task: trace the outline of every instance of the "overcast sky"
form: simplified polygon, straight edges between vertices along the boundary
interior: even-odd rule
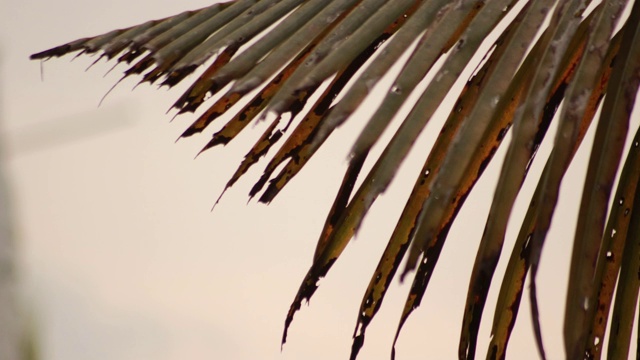
[[[192,160],[220,123],[199,137],[173,142],[194,117],[182,116],[171,122],[165,112],[185,87],[166,92],[144,85],[131,92],[137,80],[124,81],[98,109],[98,101],[119,77],[123,67],[102,78],[112,64],[99,63],[85,74],[84,70],[94,59],[81,57],[70,63],[71,56],[43,63],[43,81],[39,62],[28,61],[28,55],[65,42],[208,5],[206,0],[175,1],[9,0],[2,1],[0,43],[2,91],[1,133],[8,167],[19,252],[24,307],[36,328],[43,360],[234,359],[348,359],[357,312],[362,295],[434,137],[425,135],[419,149],[413,152],[392,187],[377,202],[357,236],[323,282],[310,303],[297,314],[282,354],[279,347],[285,314],[309,266],[319,232],[342,177],[347,151],[363,121],[355,121],[342,128],[270,206],[247,202],[247,193],[263,168],[257,165],[225,196],[213,213],[208,210],[265,124],[252,128],[224,149],[214,149]],[[468,280],[496,179],[487,175],[472,194],[452,231],[421,308],[410,318],[400,338],[397,353],[399,359],[446,359],[455,358]],[[561,333],[570,246],[576,218],[571,205],[579,202],[586,152],[580,151],[566,181],[543,257],[540,282],[543,335],[551,360],[562,357]],[[371,323],[360,359],[387,359],[409,284],[400,286],[396,280],[377,318]],[[529,319],[529,305],[525,297],[509,351],[518,359],[536,359]],[[502,273],[518,228],[512,225],[486,311],[493,310]],[[486,352],[492,315],[485,315],[481,330],[479,356]],[[521,220],[530,193],[519,201],[514,217]],[[495,173],[499,164],[493,164],[488,173]]]

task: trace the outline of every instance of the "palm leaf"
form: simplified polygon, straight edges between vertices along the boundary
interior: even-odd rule
[[[488,358],[503,358],[510,335],[516,320],[517,312],[519,306],[530,261],[531,237],[538,224],[538,215],[537,210],[542,203],[532,200],[522,225],[512,252],[503,281],[498,300],[492,330],[492,335]],[[591,96],[587,110],[580,125],[577,139],[572,150],[574,155],[587,131],[604,93],[605,88],[610,76],[613,59],[617,53],[621,37],[617,36],[612,39],[612,45],[609,49],[606,63],[610,65],[604,68],[600,76],[600,84],[595,89]],[[574,65],[584,50],[577,50],[572,54],[577,56],[573,57],[569,63]],[[539,198],[542,188],[542,183],[538,183],[533,199]],[[577,37],[573,40],[583,40],[574,45],[584,48],[586,37]],[[584,22],[578,32],[586,35],[586,26],[589,22]],[[551,170],[548,162],[543,171],[542,178]],[[563,82],[565,88],[567,83]]]
[[[358,230],[377,198],[388,188],[419,135],[448,97],[458,97],[419,175],[402,214],[368,286],[359,309],[351,357],[355,358],[363,345],[367,326],[378,312],[388,288],[406,254],[408,259],[401,278],[417,267],[395,339],[410,314],[419,306],[456,216],[510,128],[514,128],[470,279],[458,353],[461,359],[475,358],[479,327],[515,201],[539,147],[554,122],[559,128],[552,150],[516,240],[498,298],[487,359],[504,359],[510,334],[514,326],[529,266],[532,270],[531,295],[536,343],[544,359],[536,296],[536,273],[564,175],[592,120],[598,123],[581,203],[570,268],[570,282],[565,313],[566,358],[579,359],[585,352],[594,358],[600,357],[609,310],[613,306],[613,328],[608,353],[613,358],[626,358],[638,293],[637,272],[637,146],[632,146],[619,181],[616,199],[635,199],[630,207],[607,206],[619,166],[640,77],[640,41],[638,37],[640,6],[638,1],[606,0],[597,6],[589,6],[590,1],[518,0],[453,1],[437,0],[235,0],[75,41],[32,55],[31,59],[46,59],[77,52],[131,65],[123,76],[142,75],[141,82],[157,82],[172,87],[211,61],[173,106],[179,114],[195,112],[211,97],[215,99],[180,136],[198,135],[219,117],[227,120],[200,151],[229,143],[250,124],[275,113],[268,127],[247,154],[223,190],[230,187],[283,139],[249,194],[268,204],[300,172],[326,140],[364,104],[370,92],[410,48],[410,54],[351,147],[348,167],[318,241],[313,260],[286,317],[283,344],[295,313],[316,292],[318,280],[326,275]],[[403,105],[412,108],[387,142],[383,136]],[[385,148],[377,158],[371,158],[375,147]],[[408,104],[411,94],[419,95],[414,103]],[[364,173],[367,160],[375,164]],[[624,7],[632,7],[625,21]],[[456,89],[469,77],[461,93]],[[621,274],[615,300],[612,295]]]

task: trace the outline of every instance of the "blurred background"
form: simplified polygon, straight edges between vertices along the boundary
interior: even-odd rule
[[[42,64],[28,59],[30,54],[79,38],[210,5],[209,0],[173,1],[5,0],[0,11],[0,137],[3,185],[0,224],[8,224],[1,257],[13,267],[12,292],[3,292],[1,300],[15,303],[20,327],[30,335],[39,360],[112,359],[347,359],[360,300],[438,129],[430,126],[388,191],[376,203],[357,236],[322,283],[311,302],[297,314],[282,353],[280,343],[285,314],[311,261],[316,241],[343,175],[347,151],[366,117],[358,116],[338,131],[310,163],[270,205],[247,203],[247,193],[262,171],[260,163],[227,192],[213,212],[209,212],[224,185],[266,124],[262,122],[224,148],[214,148],[192,159],[222,122],[216,123],[201,136],[173,142],[196,117],[188,114],[174,119],[164,113],[190,82],[168,91],[144,84],[130,92],[139,79],[124,80],[98,108],[99,100],[120,77],[123,66],[103,77],[113,64],[101,61],[84,73],[95,57],[53,59]],[[398,341],[397,359],[455,359],[468,280],[501,162],[496,160],[473,192],[453,228],[421,307],[411,316]],[[581,150],[567,175],[542,260],[539,289],[543,336],[550,360],[563,358],[562,325],[569,256],[587,155]],[[409,286],[395,281],[376,319],[370,325],[360,359],[389,359],[391,344]],[[509,227],[507,242],[482,323],[479,356],[484,356],[500,280],[532,191],[529,185],[512,215],[517,225]],[[511,358],[538,359],[531,331],[528,300],[525,295],[510,347]],[[549,150],[543,145],[529,177],[534,181]]]

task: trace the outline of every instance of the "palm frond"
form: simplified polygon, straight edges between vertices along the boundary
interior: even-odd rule
[[[401,278],[416,270],[395,339],[409,316],[420,304],[456,216],[508,132],[512,133],[470,279],[458,351],[460,359],[475,359],[480,323],[511,218],[512,209],[540,145],[554,123],[558,128],[551,152],[514,245],[498,298],[487,359],[503,359],[517,316],[527,274],[531,267],[531,297],[536,343],[544,359],[536,296],[536,273],[565,174],[591,123],[596,120],[596,132],[578,216],[565,314],[564,338],[568,359],[600,358],[611,305],[613,328],[608,353],[611,358],[627,358],[638,292],[638,198],[637,134],[619,178],[614,204],[609,208],[610,195],[618,173],[640,79],[640,1],[606,0],[593,4],[587,0],[452,0],[235,0],[71,42],[30,56],[34,59],[46,59],[77,52],[129,64],[123,76],[142,75],[141,81],[173,87],[211,61],[172,107],[179,114],[197,112],[211,96],[216,98],[180,136],[198,135],[219,117],[228,119],[200,151],[229,143],[251,123],[275,115],[226,185],[223,193],[263,157],[275,151],[249,195],[267,204],[297,175],[335,130],[349,120],[375,87],[407,51],[411,52],[351,147],[347,170],[320,235],[310,267],[287,314],[282,343],[303,300],[309,300],[357,231],[378,197],[388,188],[406,157],[439,107],[457,98],[422,169],[364,295],[358,313],[351,358],[355,359],[364,342],[366,329],[379,310],[389,286],[406,255],[406,265]],[[419,96],[389,141],[383,135],[412,94]],[[370,156],[375,145],[385,148],[377,158]],[[367,161],[375,163],[367,173],[362,172]]]

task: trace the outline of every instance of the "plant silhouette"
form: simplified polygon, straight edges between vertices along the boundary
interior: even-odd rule
[[[453,221],[507,133],[512,133],[493,199],[470,278],[458,351],[460,360],[476,358],[478,331],[514,203],[538,149],[551,125],[559,127],[550,153],[513,248],[501,283],[486,358],[503,360],[523,295],[526,276],[530,277],[535,340],[542,358],[546,358],[538,318],[536,280],[541,254],[554,212],[563,178],[590,125],[595,129],[573,245],[564,323],[566,359],[600,359],[605,347],[609,359],[627,359],[640,284],[640,193],[637,188],[640,177],[639,133],[626,150],[625,146],[640,79],[640,1],[520,0],[389,0],[235,0],[83,39],[32,55],[31,59],[45,59],[73,53],[90,54],[129,65],[122,78],[140,74],[142,83],[158,83],[172,87],[203,66],[207,67],[172,107],[179,115],[208,107],[180,137],[189,137],[201,132],[216,119],[227,121],[201,151],[229,143],[252,122],[269,120],[269,125],[225,186],[227,190],[267,153],[271,155],[262,175],[248,193],[269,204],[312,157],[336,128],[348,121],[373,88],[407,50],[411,53],[351,148],[347,170],[319,238],[312,263],[286,316],[282,344],[286,341],[287,331],[302,302],[312,297],[318,285],[351,240],[374,202],[387,188],[418,137],[448,95],[456,100],[428,156],[366,291],[360,307],[351,356],[354,360],[365,341],[366,329],[379,310],[392,278],[414,276],[396,334],[424,295]],[[426,78],[428,83],[368,173],[362,172],[363,165],[396,114]],[[456,82],[467,81],[459,93],[449,94]],[[460,77],[468,66],[476,69],[468,80]],[[608,344],[604,340],[609,318],[611,322]]]

